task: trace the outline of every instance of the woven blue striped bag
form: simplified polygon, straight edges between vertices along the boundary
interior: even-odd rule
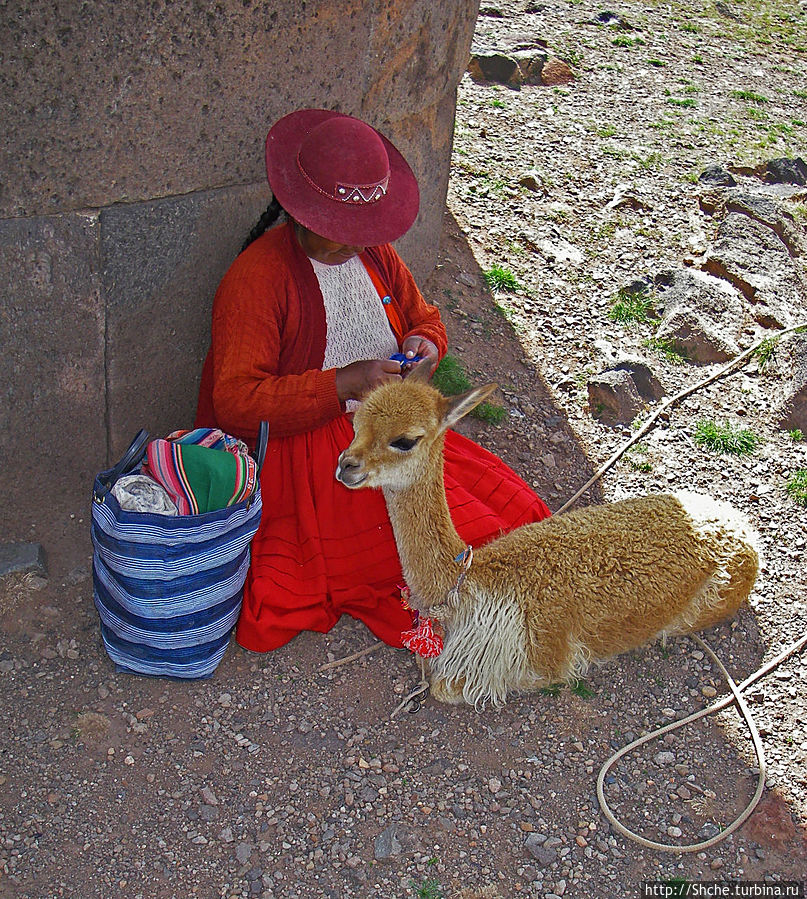
[[[108,655],[121,672],[186,679],[210,677],[221,660],[240,611],[243,588],[250,560],[250,543],[258,528],[262,508],[259,483],[251,496],[239,504],[203,514],[174,516],[124,511],[110,491],[119,477],[138,468],[149,436],[141,430],[117,466],[95,477],[92,507],[93,579],[94,601],[100,617],[102,639]],[[258,476],[265,456],[268,426],[262,423],[255,452]]]

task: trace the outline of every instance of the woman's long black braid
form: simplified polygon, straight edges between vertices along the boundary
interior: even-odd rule
[[[242,247],[240,252],[243,252],[248,246],[262,235],[262,234],[276,223],[281,214],[287,215],[286,211],[279,202],[275,196],[256,224],[249,233]]]

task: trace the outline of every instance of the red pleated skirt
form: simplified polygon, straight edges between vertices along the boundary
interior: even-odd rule
[[[401,647],[401,632],[411,627],[411,615],[400,603],[400,588],[403,576],[382,492],[375,489],[350,490],[334,479],[338,456],[354,438],[350,416],[343,415],[317,430],[270,441],[261,477],[263,509],[260,527],[252,543],[252,558],[235,638],[245,648],[262,653],[282,646],[303,629],[327,633],[344,613],[363,621],[376,636],[392,646]],[[465,542],[477,546],[524,523],[541,520],[551,513],[542,500],[499,458],[455,432],[446,433],[444,483],[454,525]]]

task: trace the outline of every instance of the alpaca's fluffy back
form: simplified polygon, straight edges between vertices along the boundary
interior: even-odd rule
[[[749,594],[758,567],[752,529],[731,508],[692,494],[677,496],[669,494],[638,498],[581,510],[518,529],[477,550],[464,600],[466,605],[507,609],[516,602],[521,612],[523,649],[530,669],[546,681],[563,680],[581,673],[589,659],[600,659],[640,646],[664,632],[685,632],[731,615]],[[459,631],[470,628],[475,614],[465,610],[451,615],[447,648],[458,654],[451,642],[466,642]],[[488,626],[474,639],[509,642],[514,638],[508,632],[493,637]],[[514,669],[514,682],[522,678]]]

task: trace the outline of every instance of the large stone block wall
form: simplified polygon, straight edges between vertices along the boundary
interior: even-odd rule
[[[270,197],[263,170],[263,140],[271,122],[302,106],[320,106],[358,115],[385,132],[404,153],[418,176],[422,195],[421,214],[398,248],[417,276],[425,276],[435,261],[448,175],[457,85],[467,61],[479,0],[225,0],[212,4],[135,0],[104,4],[9,0],[0,32],[0,113],[5,139],[0,146],[0,454],[0,541],[45,539],[55,546],[73,541],[74,521],[86,515],[91,474],[119,455],[140,426],[156,434],[191,423],[201,363],[207,346],[210,308],[216,285]]]

